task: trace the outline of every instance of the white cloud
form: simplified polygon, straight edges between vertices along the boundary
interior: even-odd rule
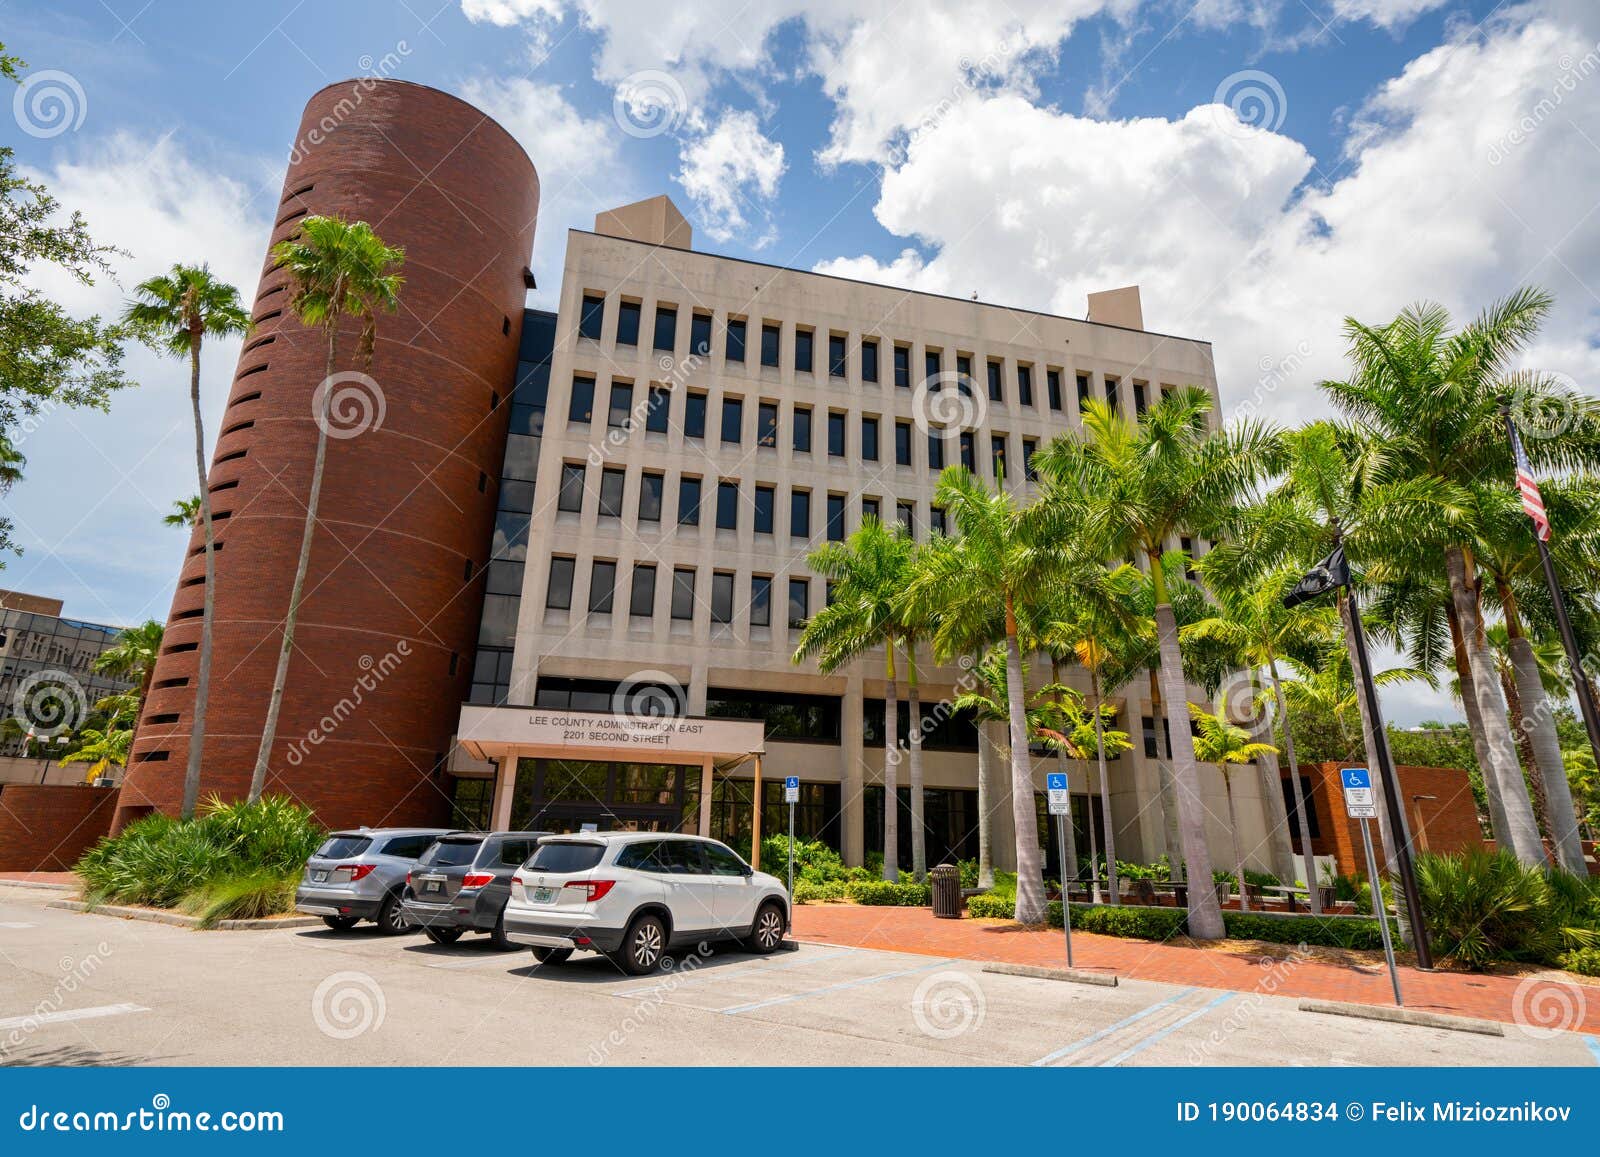
[[[1364,20],[1383,28],[1399,28],[1425,13],[1445,6],[1451,0],[1334,0],[1333,13],[1336,18],[1345,21]]]
[[[777,195],[779,182],[786,167],[783,146],[765,137],[753,112],[740,111],[725,113],[713,128],[684,144],[680,152],[681,167],[676,177],[700,212],[701,225],[714,239],[725,242],[737,236],[756,249],[765,245],[772,237],[766,204]],[[769,223],[758,237],[743,237],[752,225],[745,214],[752,213]]]

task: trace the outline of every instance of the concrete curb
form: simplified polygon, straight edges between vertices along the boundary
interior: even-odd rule
[[[1489,1036],[1504,1037],[1504,1026],[1499,1022],[1384,1005],[1368,1005],[1355,1003],[1302,1000],[1298,1006],[1300,1011],[1361,1018]]]
[[[1066,981],[1102,987],[1118,987],[1118,978],[1115,974],[1095,973],[1080,970],[1005,963],[990,963],[984,965],[982,971],[989,973],[1021,976],[1042,979]]]
[[[201,921],[196,917],[160,910],[127,906],[109,905],[92,906],[82,901],[61,900],[48,903],[47,908],[72,911],[162,924],[201,931]],[[321,917],[304,916],[280,918],[221,920],[207,931],[258,931],[296,929],[322,925]]]
[[[0,887],[14,888],[66,893],[76,893],[80,891],[80,886],[76,884],[58,883],[35,881],[0,879]]]

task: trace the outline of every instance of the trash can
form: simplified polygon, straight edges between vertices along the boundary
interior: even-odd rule
[[[963,904],[959,872],[955,865],[943,862],[929,872],[933,913],[936,918],[961,918]]]

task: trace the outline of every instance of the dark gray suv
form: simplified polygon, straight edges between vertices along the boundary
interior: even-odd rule
[[[450,944],[467,931],[487,932],[496,947],[506,949],[517,947],[505,938],[504,917],[512,875],[531,855],[539,839],[549,832],[505,832],[481,833],[456,832],[443,836],[423,853],[409,874],[403,897],[403,913],[408,922],[421,928],[435,944]]]

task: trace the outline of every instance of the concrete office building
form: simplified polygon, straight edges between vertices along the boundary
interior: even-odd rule
[[[1130,416],[1171,386],[1217,387],[1208,343],[1145,331],[1136,288],[1091,295],[1085,320],[896,289],[694,251],[690,225],[665,196],[598,214],[593,232],[569,232],[554,312],[522,309],[539,187],[532,163],[497,125],[452,97],[413,84],[366,80],[314,95],[301,128],[318,136],[290,166],[275,242],[307,212],[362,217],[407,254],[402,312],[382,319],[373,370],[388,409],[382,425],[331,445],[322,511],[269,786],[304,798],[329,825],[426,821],[571,828],[586,823],[700,830],[748,845],[758,759],[770,831],[781,828],[781,777],[800,777],[799,826],[859,862],[882,844],[882,654],[828,677],[791,661],[800,623],[828,597],[804,558],[818,543],[849,534],[867,514],[904,521],[921,540],[944,529],[932,496],[940,467],[959,462],[1026,495],[1030,455],[1054,435],[1075,427],[1084,398],[1110,398]],[[211,489],[219,507],[217,657],[201,790],[237,796],[248,782],[289,587],[314,436],[311,399],[321,373],[317,338],[294,322],[269,264],[214,459]],[[175,806],[186,755],[202,565],[193,539],[118,816]],[[964,674],[922,657],[929,860],[976,849],[978,732],[943,708]],[[1137,683],[1122,714],[1136,746],[1110,766],[1117,849],[1122,858],[1154,858],[1167,847],[1156,760],[1161,729]],[[1236,778],[1242,845],[1266,867],[1264,805],[1258,776]],[[1214,857],[1231,858],[1220,775],[1201,769]],[[1008,775],[996,760],[995,856],[1012,859]],[[405,656],[351,704],[364,664],[398,651]],[[1080,824],[1088,824],[1088,767],[1070,766]]]

